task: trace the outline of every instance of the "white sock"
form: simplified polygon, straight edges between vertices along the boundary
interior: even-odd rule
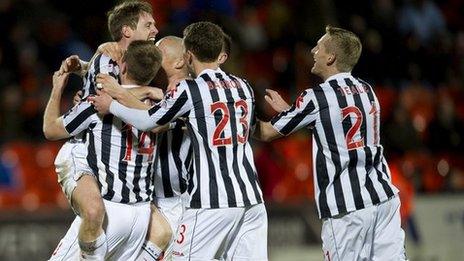
[[[95,241],[89,242],[83,242],[79,240],[79,246],[81,251],[80,260],[90,260],[101,261],[105,259],[105,256],[107,252],[107,243],[106,234],[103,232]]]
[[[146,240],[143,245],[141,251],[140,251],[138,256],[135,261],[150,261],[148,260],[154,261],[159,260],[159,259],[162,255],[162,249],[157,246],[153,243],[147,240]]]

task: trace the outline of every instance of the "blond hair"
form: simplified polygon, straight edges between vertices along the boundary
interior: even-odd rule
[[[327,51],[335,54],[336,58],[336,66],[339,71],[343,72],[347,72],[351,71],[358,61],[361,54],[362,49],[362,45],[360,41],[359,37],[352,32],[341,28],[333,27],[329,25],[325,27],[326,34],[330,37],[326,44]]]

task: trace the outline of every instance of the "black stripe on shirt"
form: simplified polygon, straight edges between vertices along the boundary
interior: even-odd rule
[[[172,138],[171,145],[171,150],[173,158],[178,175],[179,184],[179,188],[181,195],[184,191],[185,193],[186,186],[185,181],[183,178],[184,163],[183,163],[181,158],[180,157],[180,152],[184,138],[184,131],[182,130],[182,126],[183,124],[178,123],[175,128],[171,131]]]
[[[332,216],[330,209],[328,205],[327,196],[327,188],[330,182],[326,163],[326,159],[324,155],[322,150],[323,146],[317,131],[314,131],[314,138],[318,147],[315,160],[316,159],[314,163],[316,168],[317,181],[318,185],[320,191],[318,200],[319,204],[319,210],[321,218],[326,218]]]
[[[340,178],[341,172],[341,165],[340,156],[337,145],[331,119],[329,105],[323,89],[319,86],[314,89],[314,93],[316,98],[319,105],[319,108],[322,126],[323,127],[326,138],[331,155],[332,162],[333,162],[335,167],[335,171],[334,180],[333,179],[335,197],[338,210],[339,213],[346,213],[346,205],[343,193],[343,189]]]
[[[93,105],[85,109],[81,112],[70,122],[65,126],[65,128],[68,133],[72,133],[84,122],[91,116],[96,113],[96,111]]]
[[[190,80],[186,80],[192,97],[192,102],[194,105],[195,116],[199,133],[202,137],[203,141],[203,146],[205,150],[208,166],[209,175],[210,203],[211,208],[215,208],[219,207],[218,198],[218,190],[215,170],[214,165],[210,151],[208,140],[208,133],[205,116],[205,107],[204,109],[202,98],[199,87],[196,81]],[[201,176],[201,166],[199,146],[199,142],[196,138],[193,131],[191,136],[192,141],[196,140],[198,153],[194,159],[199,161],[195,162],[196,167],[196,171],[198,186],[192,198],[191,207],[194,208],[193,206],[198,204],[200,207],[201,205],[200,176]]]
[[[97,159],[95,145],[95,139],[94,135],[92,131],[89,131],[88,134],[89,135],[88,140],[88,151],[87,156],[86,158],[90,168],[92,169],[93,173],[96,176],[100,192],[102,188],[102,184],[100,180],[97,162]],[[90,130],[94,128],[96,125],[96,123],[92,123],[89,127]]]
[[[372,202],[375,204],[379,203],[379,199],[377,191],[376,191],[369,174],[372,168],[372,151],[368,146],[364,146],[364,150],[366,158],[365,164],[366,176],[366,188],[370,195]],[[360,109],[363,119],[360,129],[361,135],[364,139],[365,145],[367,142],[367,131],[366,126],[367,118],[362,101],[359,94],[353,94],[356,107]],[[347,77],[344,82],[351,88],[357,89],[354,83]]]
[[[218,73],[215,77],[218,77],[226,95],[227,105],[230,115],[229,119],[231,128],[233,157],[232,166],[233,171],[237,179],[238,184],[243,196],[243,200],[245,205],[246,206],[250,205],[250,200],[247,193],[245,184],[241,177],[237,159],[238,153],[237,127],[236,117],[235,104],[234,106],[235,101],[229,88],[226,88],[222,75]],[[232,183],[227,183],[229,184],[225,184],[226,188],[230,186],[233,190]],[[227,158],[223,159],[227,162]]]
[[[357,167],[358,156],[356,150],[348,150],[349,157],[348,168],[348,174],[350,181],[353,199],[355,204],[356,209],[363,209],[364,207],[363,199],[362,197],[360,184],[356,167]],[[338,89],[341,88],[338,84],[336,80],[332,80],[328,83],[333,89],[338,101],[339,108],[342,109],[347,108],[348,104],[346,96],[342,96],[342,94],[338,92]],[[351,117],[349,115],[343,119],[342,124],[343,129],[344,133],[345,138],[350,129],[353,125],[351,121]]]
[[[130,199],[129,198],[129,194],[130,192],[128,187],[126,178],[127,176],[127,167],[128,165],[126,160],[124,160],[127,149],[128,146],[132,146],[132,144],[127,144],[128,139],[127,138],[128,135],[132,135],[132,126],[121,121],[121,147],[119,159],[118,176],[118,177],[122,184],[122,189],[121,194],[122,196],[121,203],[128,203]]]
[[[234,191],[233,187],[226,185],[232,183],[228,170],[227,161],[226,146],[217,146],[216,148],[218,151],[219,161],[219,165],[221,173],[222,178],[223,178],[227,196],[228,203],[229,207],[236,207],[236,200]],[[218,102],[220,100],[217,88],[210,89],[210,94],[212,99],[212,103]],[[224,116],[219,110],[216,110],[214,114],[215,123],[217,127],[219,123]],[[200,76],[206,83],[211,82],[212,84],[212,79],[206,73]],[[216,186],[216,192],[217,190],[217,184],[216,177],[212,178],[210,175],[210,179],[213,178],[214,182]],[[222,131],[220,138],[224,138],[225,132],[226,131]],[[214,147],[210,149],[215,149]]]
[[[109,166],[110,162],[112,127],[113,119],[113,115],[105,115],[103,118],[103,124],[101,134],[102,140],[101,149],[102,161],[105,166],[106,176],[106,182],[108,185],[108,189],[107,193],[103,197],[107,200],[112,200],[114,196],[115,192],[113,189],[114,183],[114,175],[111,171]]]
[[[255,197],[258,203],[262,203],[262,199],[259,190],[259,181],[256,173],[253,169],[246,155],[246,145],[243,148],[243,157],[242,164],[245,170],[249,180],[252,186]],[[249,111],[250,119],[251,117],[251,122],[249,127],[254,125],[255,115],[255,100],[253,95],[253,91],[251,87],[246,80],[242,79],[242,80],[246,85],[250,94],[249,100],[250,98],[252,101],[252,107]],[[226,74],[241,88],[237,88],[238,90],[239,97],[244,100],[248,99],[246,95],[243,90],[243,87],[239,80],[230,74]],[[250,130],[248,128],[246,136],[249,137]]]
[[[173,105],[157,122],[158,125],[164,125],[170,122],[174,117],[181,109],[184,106],[188,99],[188,96],[186,91],[183,91],[179,96]]]
[[[162,182],[164,194],[165,197],[173,197],[174,195],[170,179],[169,157],[168,144],[168,136],[166,132],[159,135],[160,138],[159,143],[159,162],[161,166],[161,170]]]

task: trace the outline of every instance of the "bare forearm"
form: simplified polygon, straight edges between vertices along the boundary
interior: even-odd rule
[[[256,124],[255,130],[253,133],[253,138],[257,139],[258,140],[268,142],[274,140],[274,139],[282,137],[282,135],[274,129],[270,122],[266,122],[259,120],[258,120]]]
[[[153,87],[147,86],[143,86],[141,87],[133,88],[129,90],[136,98],[140,100],[147,99],[147,98],[153,100],[159,100],[163,99],[164,95],[163,91],[161,89]]]
[[[60,104],[62,93],[62,89],[58,88],[53,88],[48,102],[44,114],[43,127],[43,131],[46,138],[50,140],[56,140],[64,138],[69,137],[65,131],[63,134],[63,127],[59,125],[63,123],[59,120],[60,116],[60,110],[61,102]]]
[[[151,107],[150,106],[141,101],[132,92],[132,90],[120,89],[121,90],[117,92],[113,98],[117,100],[118,102],[127,107],[142,110],[147,110]]]

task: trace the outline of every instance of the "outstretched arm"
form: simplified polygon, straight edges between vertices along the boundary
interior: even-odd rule
[[[148,110],[151,106],[144,103],[129,90],[131,89],[126,89],[119,85],[115,78],[109,75],[105,74],[98,74],[96,78],[97,86],[101,86],[103,92],[107,94],[116,100],[120,103],[128,107],[143,110]],[[107,111],[100,111],[100,113],[107,113]],[[135,93],[140,94],[141,93]]]
[[[273,140],[277,138],[283,137],[283,135],[281,134],[274,128],[270,122],[266,122],[259,120],[257,120],[256,126],[254,131],[253,134],[253,138],[257,139],[258,140],[268,142]]]
[[[192,109],[193,106],[188,94],[186,82],[180,84],[178,88],[168,93],[164,99],[150,108],[149,110],[144,110],[129,108],[114,100],[110,96],[103,92],[97,92],[98,96],[93,97],[89,97],[89,99],[100,113],[111,113],[125,122],[131,124],[137,129],[144,131],[150,130],[169,123],[188,112]]]
[[[69,133],[65,129],[62,118],[60,116],[60,103],[63,90],[67,82],[70,73],[62,73],[60,76],[59,71],[56,71],[53,76],[53,86],[51,94],[44,113],[43,127],[43,131],[45,136],[48,140],[57,140],[70,137]]]

